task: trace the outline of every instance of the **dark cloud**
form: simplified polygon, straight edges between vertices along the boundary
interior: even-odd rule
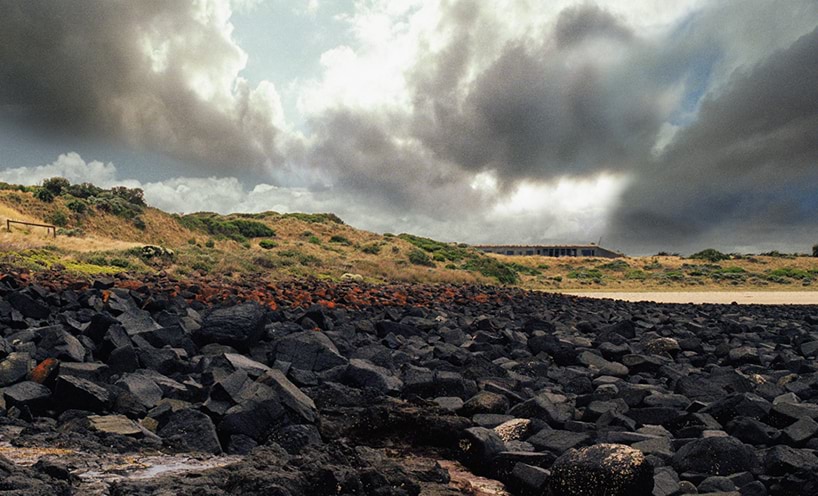
[[[479,207],[480,195],[469,187],[469,177],[457,166],[436,160],[422,144],[400,138],[400,128],[407,125],[405,116],[401,114],[340,110],[322,116],[312,124],[317,141],[311,151],[310,162],[320,165],[320,169],[326,174],[336,193],[369,202],[380,215],[387,213],[396,216],[419,215],[440,219],[461,215],[465,211]]]
[[[641,170],[634,183],[624,196],[608,236],[631,248],[692,247],[705,243],[724,246],[770,242],[793,246],[817,241],[814,229],[818,227],[818,77],[818,32],[818,28],[785,49],[775,53],[756,66],[736,72],[722,92],[703,101],[695,121],[679,132],[663,154]],[[800,228],[813,228],[808,234]]]
[[[540,39],[527,36],[508,43],[493,63],[478,75],[463,95],[451,96],[445,83],[460,82],[458,77],[451,77],[451,63],[418,66],[416,79],[428,83],[416,86],[415,134],[442,159],[454,162],[473,172],[495,170],[503,186],[510,187],[522,180],[547,180],[566,175],[582,175],[630,169],[634,162],[649,154],[659,130],[669,113],[665,100],[668,90],[688,77],[690,52],[679,47],[656,46],[638,38],[613,15],[595,6],[569,8],[560,15],[553,30]],[[475,38],[474,29],[457,29],[450,46],[458,47],[469,44]],[[464,49],[442,53],[443,59],[462,58]],[[466,27],[473,26],[473,15]]]
[[[587,4],[580,6],[572,7],[564,10],[559,17],[554,34],[558,47],[565,47],[571,46],[590,38],[616,39],[629,40],[634,36],[632,30],[610,12],[592,4]]]
[[[406,69],[409,101],[370,106],[329,102],[324,112],[306,115],[308,136],[298,141],[285,129],[276,92],[267,82],[253,89],[238,76],[245,56],[230,36],[229,0],[59,1],[0,1],[0,120],[26,122],[28,126],[101,138],[220,168],[236,176],[264,165],[278,166],[279,184],[311,186],[317,202],[336,197],[339,210],[371,213],[360,224],[388,228],[389,222],[449,239],[534,242],[569,233],[596,238],[581,215],[567,222],[560,212],[526,212],[513,221],[494,210],[522,185],[554,183],[563,178],[627,176],[631,184],[617,207],[605,238],[620,248],[638,251],[693,248],[699,244],[750,245],[757,239],[795,243],[808,239],[818,225],[818,63],[817,4],[814,0],[796,0],[782,4],[759,0],[713,2],[666,27],[631,25],[611,10],[589,3],[567,8],[553,18],[524,29],[505,26],[490,3],[477,0],[444,0],[434,32],[418,35],[414,64]],[[476,175],[488,171],[496,178],[499,189],[472,187]],[[665,144],[667,130],[674,127],[680,130]],[[284,169],[285,164],[300,164],[301,170]]]
[[[222,167],[249,167],[282,161],[279,149],[280,131],[274,126],[276,107],[268,87],[253,89],[234,78],[243,64],[243,53],[232,40],[217,2],[147,0],[138,2],[93,0],[51,2],[46,0],[25,1],[0,0],[0,118],[17,118],[41,130],[64,131],[116,141]],[[196,92],[196,85],[216,84],[212,92]]]

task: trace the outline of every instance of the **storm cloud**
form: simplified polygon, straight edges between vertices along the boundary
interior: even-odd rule
[[[237,75],[246,63],[246,55],[231,37],[230,3],[215,1],[148,0],[140,2],[93,0],[51,2],[44,0],[25,1],[0,0],[0,114],[43,132],[71,132],[97,139],[114,139],[131,146],[163,152],[173,156],[219,168],[273,166],[283,163],[283,117],[277,92],[269,82],[253,88]]]
[[[300,115],[286,119],[277,87],[265,80],[253,86],[241,76],[249,58],[234,37],[230,0],[0,2],[0,117],[43,132],[73,133],[167,154],[187,162],[187,175],[147,184],[168,209],[187,210],[183,202],[207,206],[206,196],[189,193],[195,185],[220,191],[218,209],[281,207],[287,200],[302,209],[334,210],[354,225],[378,231],[406,231],[466,242],[568,242],[604,239],[614,247],[635,253],[688,250],[711,245],[726,249],[806,249],[818,227],[818,2],[795,0],[783,4],[759,0],[661,2],[656,0],[617,2],[432,0],[359,2],[343,20],[348,23],[348,39],[320,56],[320,73],[294,81],[286,90]],[[254,178],[260,189],[245,186],[234,177]]]
[[[818,66],[815,55],[818,48],[818,28],[802,37],[789,47],[772,54],[756,66],[735,72],[722,94],[705,99],[694,122],[680,131],[666,151],[638,176],[624,197],[611,229],[611,235],[635,245],[652,248],[689,245],[689,238],[707,237],[718,239],[729,231],[731,243],[753,244],[764,238],[772,246],[783,238],[790,243],[809,243],[815,241],[815,229],[818,225]]]

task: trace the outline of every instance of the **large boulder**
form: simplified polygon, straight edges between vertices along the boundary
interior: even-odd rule
[[[97,412],[101,412],[107,409],[111,402],[110,394],[106,389],[88,380],[73,376],[67,375],[60,375],[56,381],[54,394],[54,398],[60,409],[65,410],[71,409],[86,410]]]
[[[20,352],[12,352],[4,360],[0,361],[0,387],[10,385],[20,381],[25,378],[34,365],[34,362],[28,353]]]
[[[51,391],[45,386],[36,382],[30,381],[23,381],[3,390],[3,397],[7,407],[11,407],[15,406],[21,409],[27,408],[34,411],[46,406],[51,395]]]
[[[362,359],[351,359],[344,375],[344,380],[349,384],[355,387],[361,388],[374,389],[381,393],[386,394],[399,392],[402,388],[403,384],[401,380],[393,375],[386,369],[373,364],[370,361]]]
[[[86,353],[85,349],[78,339],[64,330],[59,326],[50,326],[32,330],[38,333],[41,337],[38,347],[36,358],[41,361],[47,358],[53,358],[76,362],[82,362]]]
[[[192,408],[186,408],[171,413],[166,422],[156,433],[168,443],[183,450],[216,454],[220,454],[222,450],[213,422],[206,414]]]
[[[257,342],[262,335],[268,320],[265,310],[258,304],[252,302],[214,310],[205,318],[200,329],[193,333],[194,339],[200,344],[216,343],[230,346],[240,349],[246,350]]]
[[[690,472],[713,475],[728,475],[740,472],[756,470],[759,464],[758,456],[753,448],[732,437],[709,437],[691,441],[680,448],[673,457],[672,466],[679,473]]]
[[[293,368],[316,372],[320,372],[341,366],[346,366],[348,362],[339,352],[337,348],[333,343],[324,333],[310,330],[299,332],[286,336],[278,341],[275,351],[275,360],[290,363]]]
[[[550,496],[620,496],[651,495],[654,485],[654,473],[652,465],[639,450],[620,444],[599,444],[577,450],[573,449],[560,456],[551,467],[551,476],[548,484]]]
[[[286,377],[280,370],[272,369],[259,378],[258,382],[270,387],[278,396],[281,402],[296,418],[308,423],[313,423],[317,421],[318,415],[315,404],[311,398],[304,393],[290,381]]]

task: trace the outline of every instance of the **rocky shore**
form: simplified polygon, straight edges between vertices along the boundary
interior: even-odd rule
[[[124,277],[87,283],[56,274],[38,276],[8,272],[0,278],[0,439],[13,447],[39,449],[45,453],[27,465],[0,456],[0,494],[89,494],[86,464],[48,449],[115,457],[181,453],[203,457],[233,456],[231,465],[152,477],[114,478],[93,489],[100,494],[451,495],[470,491],[454,483],[444,460],[460,462],[474,474],[500,481],[513,495],[818,495],[818,308],[807,306],[668,305],[597,300],[492,287],[373,286],[303,281],[268,286],[258,282],[176,281],[160,276],[136,280]]]

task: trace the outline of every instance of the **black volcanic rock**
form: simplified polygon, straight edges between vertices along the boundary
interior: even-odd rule
[[[338,349],[330,339],[322,332],[310,331],[302,331],[282,338],[278,341],[275,350],[274,360],[290,363],[292,367],[309,371],[322,372],[336,367],[347,366],[348,360],[339,353]]]
[[[641,452],[624,445],[612,444],[600,444],[578,450],[570,450],[556,460],[552,466],[548,486],[550,496],[617,496],[648,495],[652,493],[654,485],[653,467]]]
[[[264,332],[264,328],[268,321],[265,311],[261,306],[255,303],[246,303],[238,305],[217,309],[208,314],[203,321],[201,328],[193,333],[193,338],[201,344],[215,343],[227,345],[246,350],[257,342]]]
[[[691,441],[680,448],[673,457],[672,464],[678,473],[691,472],[714,475],[728,475],[740,472],[757,470],[759,463],[758,456],[753,448],[731,437],[710,437]]]
[[[54,397],[61,410],[73,409],[88,410],[99,413],[105,411],[109,406],[111,402],[111,398],[109,392],[104,388],[88,380],[73,376],[67,375],[60,375],[56,381],[54,393]]]
[[[200,411],[190,408],[186,408],[170,414],[165,423],[157,432],[165,441],[178,449],[215,454],[220,454],[222,449],[217,436],[215,427],[210,417]]]
[[[0,376],[8,425],[24,445],[79,443],[82,450],[156,448],[160,440],[170,449],[244,455],[241,468],[201,475],[198,484],[210,494],[284,487],[291,496],[342,491],[365,494],[417,493],[419,479],[447,480],[443,468],[403,470],[387,458],[429,451],[442,458],[459,455],[474,470],[504,481],[514,496],[569,490],[555,482],[568,477],[559,456],[590,450],[602,443],[627,444],[655,468],[655,487],[646,493],[638,486],[629,493],[671,496],[700,489],[780,496],[813,487],[818,441],[818,369],[813,358],[818,339],[810,307],[666,305],[585,299],[505,288],[400,286],[394,288],[315,281],[282,282],[274,289],[239,280],[221,292],[158,274],[139,284],[115,277],[112,287],[93,289],[84,283],[56,291],[6,277],[0,281]],[[157,483],[167,493],[192,494],[196,478],[177,477],[178,486]],[[577,471],[576,487],[594,495],[596,471]],[[130,493],[123,488],[140,485],[122,482],[117,494],[152,494],[157,488]],[[267,309],[267,298],[277,298],[274,312]],[[262,303],[240,303],[247,296]]]

